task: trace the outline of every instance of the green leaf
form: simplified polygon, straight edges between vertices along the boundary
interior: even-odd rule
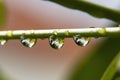
[[[6,8],[5,10],[4,0],[0,0],[0,30],[3,29],[4,24],[6,15],[6,10],[5,12]]]
[[[119,53],[114,59],[108,67],[103,76],[101,79],[102,80],[116,80],[117,77],[117,79],[118,80],[120,80],[120,51]],[[116,76],[117,75],[115,73],[119,74],[119,78],[118,75]]]
[[[120,23],[120,11],[111,9],[112,8],[109,8],[102,6],[89,2],[85,0],[46,0],[49,1],[55,2],[63,6],[73,9],[81,10],[90,14],[95,17],[102,18],[106,18],[114,21]]]
[[[110,64],[113,59],[117,54],[120,50],[120,45],[119,47],[120,43],[120,38],[112,38],[108,39],[99,47],[93,52],[89,55],[88,56],[85,60],[85,62],[81,63],[81,61],[79,62],[78,63],[73,69],[70,76],[69,76],[68,80],[100,80],[103,74],[107,68],[109,64]],[[92,57],[91,55],[92,53]]]

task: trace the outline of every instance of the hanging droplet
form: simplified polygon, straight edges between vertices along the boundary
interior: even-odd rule
[[[33,38],[24,38],[24,36],[21,36],[21,43],[25,46],[30,48],[34,46],[35,45],[37,40]]]
[[[7,41],[8,40],[2,39],[0,39],[0,45],[4,45]]]
[[[53,35],[49,37],[49,43],[51,47],[55,49],[59,49],[63,47],[64,43],[64,39],[59,37],[57,37],[54,35]]]
[[[84,46],[88,45],[88,44],[90,40],[90,38],[88,37],[81,37],[80,35],[76,35],[74,36],[73,37],[73,38],[76,44],[83,47]]]

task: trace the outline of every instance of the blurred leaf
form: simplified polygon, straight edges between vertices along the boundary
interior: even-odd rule
[[[116,79],[116,80],[120,80],[120,77]]]
[[[4,74],[3,73],[3,72],[0,68],[0,80],[7,80]]]
[[[117,75],[115,73],[117,73],[117,74],[120,73],[120,51],[119,54],[114,59],[108,67],[107,70],[105,72],[101,80],[116,80],[116,78],[117,78],[117,80],[119,80],[119,78],[118,77],[113,77]],[[120,77],[120,74],[119,77]],[[118,76],[118,75],[117,76]]]
[[[5,20],[6,13],[5,9],[4,0],[0,0],[0,30],[4,28],[3,27]]]
[[[78,63],[74,68],[71,75],[70,75],[68,80],[100,80],[104,72],[107,68],[108,66],[116,55],[120,50],[120,38],[109,38],[111,39],[107,39],[104,43],[103,42],[101,46],[96,49],[98,50],[96,50],[89,55],[88,55],[88,56],[85,60],[87,59],[87,61],[82,63],[81,65],[81,62],[78,62]],[[91,55],[92,53],[92,56],[89,56]]]
[[[120,11],[109,8],[96,4],[89,2],[86,0],[47,0],[45,1],[50,1],[55,2],[63,6],[73,9],[75,9],[87,12],[88,13],[95,17],[101,18],[105,18],[110,19],[116,22],[120,23]]]

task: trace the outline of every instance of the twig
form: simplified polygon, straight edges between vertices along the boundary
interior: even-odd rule
[[[66,38],[71,38],[75,35],[80,35],[82,37],[120,37],[120,27],[108,27],[110,28],[106,27],[108,28],[102,27],[104,28],[89,28],[73,29],[58,29],[42,30],[12,30],[4,31],[0,31],[0,39],[9,39],[7,40],[12,39],[20,39],[21,36],[24,36],[26,38],[39,38],[44,39],[42,38],[47,38],[52,35],[55,35],[59,37]]]

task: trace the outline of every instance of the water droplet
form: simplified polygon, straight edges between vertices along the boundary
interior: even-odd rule
[[[83,47],[84,46],[88,45],[88,44],[90,40],[90,38],[88,37],[81,37],[80,35],[76,35],[74,36],[73,37],[73,38],[76,44]]]
[[[2,39],[0,39],[0,45],[4,45],[7,41],[8,40]]]
[[[64,43],[64,38],[57,37],[54,35],[53,35],[49,37],[49,43],[51,47],[55,49],[59,49],[63,47]]]
[[[34,46],[35,45],[37,40],[33,38],[24,38],[22,35],[21,37],[21,43],[25,46],[30,48]]]

